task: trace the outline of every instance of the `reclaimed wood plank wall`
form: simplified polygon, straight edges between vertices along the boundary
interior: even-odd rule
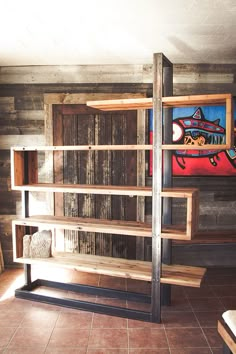
[[[86,66],[0,67],[0,74],[0,185],[1,189],[0,218],[0,239],[2,246],[6,266],[12,264],[11,219],[20,214],[20,193],[10,190],[10,146],[17,145],[45,145],[44,130],[44,109],[43,94],[48,93],[71,93],[94,92],[120,93],[125,92],[141,92],[152,96],[152,65],[124,65],[112,66]],[[235,194],[236,178],[210,177],[211,178],[197,177],[185,178],[175,177],[174,184],[180,186],[198,186],[200,190],[201,207],[200,212],[200,222],[202,227],[209,228],[236,228],[235,215],[236,205]],[[174,95],[191,94],[222,93],[229,92],[236,96],[236,65],[179,64],[174,66]],[[175,215],[176,220],[181,220],[182,216],[180,207],[180,212]],[[147,203],[147,215],[151,212],[149,203]],[[188,257],[186,252],[182,254],[181,261],[185,261],[182,257]],[[146,258],[151,257],[147,246]],[[212,261],[216,263],[220,261],[214,257]],[[147,184],[151,183],[150,178],[147,177]],[[196,249],[195,254],[200,252]]]

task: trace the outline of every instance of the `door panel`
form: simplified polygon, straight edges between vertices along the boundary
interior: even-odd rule
[[[101,145],[120,144],[137,144],[137,111],[101,112],[81,104],[79,105],[53,105],[53,119],[54,145],[80,145],[97,144]],[[78,151],[57,152],[54,159],[55,177],[55,182],[90,184],[136,185],[137,181],[137,151],[108,151]],[[136,220],[136,197],[100,195],[92,195],[65,194],[55,193],[55,211],[57,215],[104,218],[109,219],[115,219]],[[135,248],[136,242],[135,237],[66,231],[64,235],[65,251],[104,255],[116,257],[135,258]]]

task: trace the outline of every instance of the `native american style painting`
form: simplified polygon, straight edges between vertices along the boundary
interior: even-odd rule
[[[236,175],[236,147],[228,150],[197,150],[197,145],[212,144],[225,144],[225,106],[204,106],[200,107],[174,108],[173,111],[173,144],[186,144],[186,150],[173,150],[173,175],[177,176],[186,175],[214,175],[223,176]],[[150,143],[152,143],[153,125],[153,113],[151,109],[149,112],[150,139]],[[152,151],[150,155],[149,174],[152,175]],[[196,145],[196,150],[187,150],[187,145]]]

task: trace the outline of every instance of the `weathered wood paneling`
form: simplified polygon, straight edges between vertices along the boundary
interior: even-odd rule
[[[0,150],[8,150],[13,146],[33,146],[38,145],[42,146],[45,145],[45,139],[44,135],[39,135],[35,134],[33,135],[4,135],[0,136]]]
[[[97,184],[103,184],[111,185],[111,179],[112,179],[110,171],[111,171],[111,151],[97,151],[94,156],[95,160],[95,175],[94,182]],[[111,133],[112,129],[112,122],[111,118],[107,120],[107,115],[102,112],[95,117],[95,144],[104,144],[105,142],[108,144],[112,144],[112,137]],[[96,203],[95,204],[95,214],[97,218],[111,219],[112,215],[111,204],[112,196],[106,195],[102,196],[95,196]],[[112,234],[96,234],[95,243],[96,253],[105,256],[112,256]],[[98,173],[100,165],[101,167],[102,165],[103,173]]]
[[[101,66],[96,65],[70,66],[53,66],[9,67],[0,67],[0,84],[57,84],[61,85],[66,84],[92,84],[117,83],[133,84],[152,83],[153,78],[152,65],[105,65]],[[226,65],[220,64],[174,64],[174,83],[201,83],[205,84],[211,82],[216,84],[223,83],[231,83],[235,82],[236,64],[231,64]]]
[[[0,112],[3,113],[7,113],[14,112],[15,107],[14,102],[14,97],[0,97]]]
[[[80,66],[36,66],[26,67],[28,66],[20,67],[0,67],[0,84],[23,84],[33,84],[31,83],[39,84],[43,83],[44,84],[55,83],[57,84],[72,83],[135,83],[152,82],[152,69],[150,65],[105,65],[101,66],[95,65],[84,65]]]
[[[197,65],[191,64],[175,64],[174,67],[174,95],[196,94],[227,93],[231,93],[236,96],[236,65],[199,64]]]
[[[16,206],[16,202],[21,200],[21,196],[20,192],[14,191],[1,191],[1,196],[0,211],[0,215],[12,215],[17,214]]]
[[[0,119],[0,135],[23,135],[44,134],[44,124],[43,120],[37,120],[17,119],[13,119],[9,120],[8,118],[2,118],[4,119]]]

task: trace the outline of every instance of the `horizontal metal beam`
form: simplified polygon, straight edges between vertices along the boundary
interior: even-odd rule
[[[84,285],[80,284],[69,284],[38,279],[29,285],[24,286],[15,291],[15,297],[30,300],[66,307],[110,315],[115,316],[146,321],[151,322],[151,314],[148,312],[120,307],[94,303],[85,301],[66,298],[61,298],[44,295],[33,292],[37,287],[43,286],[65,290],[97,295],[133,301],[138,301],[146,303],[150,303],[150,296],[147,295],[123,291]]]

